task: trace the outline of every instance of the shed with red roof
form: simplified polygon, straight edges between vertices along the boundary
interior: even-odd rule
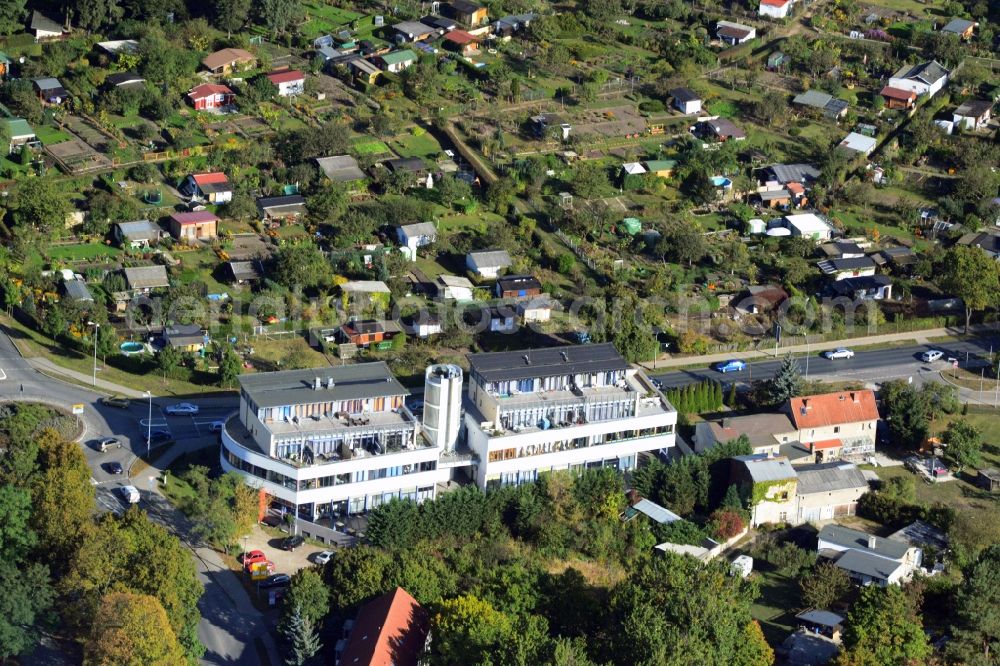
[[[230,105],[233,103],[235,96],[232,90],[227,86],[220,84],[205,83],[192,88],[187,95],[195,110],[218,110]]]
[[[217,238],[217,225],[219,218],[209,211],[196,211],[194,212],[175,213],[170,216],[170,232],[177,240],[201,240]]]
[[[304,92],[304,86],[305,76],[303,72],[295,70],[284,70],[282,71],[272,72],[267,75],[270,82],[278,88],[278,96],[285,97],[294,96]]]

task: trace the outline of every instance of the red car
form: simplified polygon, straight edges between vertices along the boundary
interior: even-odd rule
[[[243,561],[243,565],[245,569],[249,569],[254,564],[261,562],[266,562],[267,558],[263,551],[257,550],[253,550],[244,554]]]

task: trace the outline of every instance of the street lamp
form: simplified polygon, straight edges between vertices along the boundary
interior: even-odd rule
[[[96,387],[97,358],[98,332],[99,332],[100,324],[89,320],[86,325],[90,326],[94,326],[94,350],[93,373],[93,386]]]
[[[147,460],[150,454],[151,440],[151,426],[152,404],[152,396],[151,391],[148,390],[143,393],[148,397],[149,403],[149,411],[147,421]]]

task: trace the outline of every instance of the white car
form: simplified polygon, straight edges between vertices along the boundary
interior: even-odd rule
[[[941,350],[930,350],[925,352],[921,356],[921,361],[929,363],[936,361],[942,358],[944,354]]]
[[[853,358],[855,354],[852,350],[845,348],[840,348],[824,352],[824,357],[831,360],[844,358],[847,359]]]
[[[323,551],[318,553],[314,557],[314,561],[316,564],[323,565],[327,564],[334,556],[334,551]]]
[[[179,403],[165,407],[164,411],[169,415],[194,415],[198,414],[199,410],[198,406],[190,403]]]

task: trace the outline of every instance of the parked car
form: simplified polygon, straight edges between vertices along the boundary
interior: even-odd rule
[[[108,473],[117,475],[123,473],[123,469],[122,464],[116,461],[112,461],[104,464],[104,467]]]
[[[936,361],[940,359],[945,355],[941,350],[932,349],[925,352],[920,357],[921,361],[929,363]]]
[[[191,403],[183,402],[168,406],[164,410],[167,415],[195,415],[199,413],[199,407]]]
[[[251,565],[261,562],[266,562],[267,558],[263,551],[259,550],[253,550],[244,554],[242,561],[244,568],[248,570]]]
[[[270,575],[266,580],[259,582],[259,587],[263,589],[278,587],[285,587],[290,585],[291,577],[287,574],[281,573]]]
[[[126,409],[130,406],[130,399],[119,396],[115,396],[111,397],[104,397],[99,400],[102,405]]]
[[[852,350],[845,348],[838,348],[838,349],[826,351],[823,355],[826,358],[831,360],[840,359],[848,359],[853,358],[855,354]]]
[[[292,535],[282,540],[281,547],[283,550],[292,551],[296,548],[304,544],[304,537],[297,535]]]
[[[225,421],[219,420],[212,422],[210,426],[210,432],[220,432],[224,429],[225,425]]]
[[[126,485],[121,487],[119,491],[126,502],[130,504],[137,504],[140,500],[140,495],[139,490],[134,486]]]
[[[734,359],[718,363],[714,366],[716,371],[725,374],[729,372],[739,372],[745,370],[747,366],[747,362],[737,359]]]
[[[171,432],[164,430],[153,430],[147,440],[147,444],[151,445],[163,443],[170,441],[172,438]]]
[[[97,449],[102,453],[106,452],[110,448],[121,448],[122,444],[121,441],[116,438],[112,437],[107,437],[99,440],[97,445]]]
[[[334,551],[322,551],[314,555],[313,559],[316,564],[323,565],[327,564],[334,556]]]

